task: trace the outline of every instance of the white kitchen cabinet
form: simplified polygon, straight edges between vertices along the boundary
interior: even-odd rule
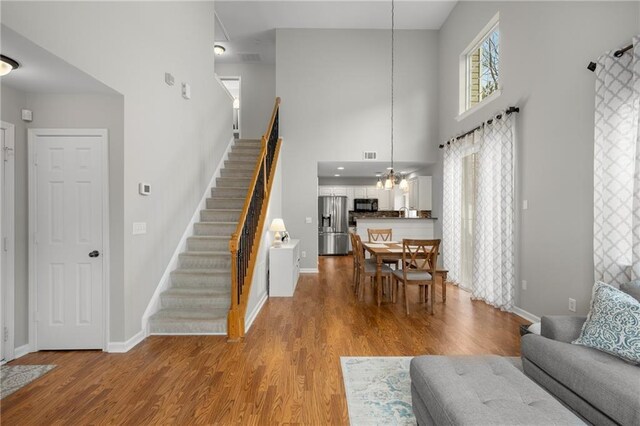
[[[343,186],[334,186],[333,189],[333,194],[331,195],[338,196],[347,196],[347,187]]]
[[[300,271],[300,259],[299,240],[290,240],[277,247],[271,247],[269,251],[269,293],[270,297],[292,297],[295,291]]]
[[[357,199],[366,199],[367,197],[367,190],[365,186],[355,186],[353,187],[354,193],[354,198]]]
[[[409,180],[409,208],[419,210],[432,210],[432,176],[420,176]]]
[[[319,186],[318,188],[318,192],[319,196],[328,196],[333,195],[332,190],[333,192],[333,188],[329,186]]]

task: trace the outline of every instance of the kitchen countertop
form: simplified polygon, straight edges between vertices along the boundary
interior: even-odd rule
[[[356,215],[355,219],[356,221],[361,220],[369,221],[384,220],[437,220],[437,218],[429,218],[417,217],[413,218],[397,217],[357,217]]]

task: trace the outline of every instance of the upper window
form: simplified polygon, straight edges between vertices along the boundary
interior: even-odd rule
[[[473,41],[461,56],[461,105],[460,114],[464,113],[495,93],[500,89],[500,35],[498,23],[499,15],[496,15],[477,37]]]

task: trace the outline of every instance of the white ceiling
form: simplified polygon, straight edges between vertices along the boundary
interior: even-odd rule
[[[284,28],[329,29],[390,29],[391,13],[391,1],[384,0],[317,1],[313,0],[297,1],[265,1],[221,0],[215,2],[217,18],[216,27],[216,42],[228,49],[224,55],[216,57],[217,61],[223,63],[234,63],[243,62],[238,53],[259,53],[262,62],[275,63],[275,29]],[[458,1],[398,0],[395,4],[395,29],[425,29],[436,30],[440,28]]]
[[[377,173],[385,173],[390,165],[389,162],[369,161],[353,162],[334,161],[330,162],[318,162],[318,177],[335,177],[335,174],[339,174],[341,178],[363,178],[361,177],[375,178]],[[398,173],[409,174],[413,172],[429,166],[427,163],[407,162],[394,162],[394,171]],[[344,167],[344,170],[338,170],[338,167]]]
[[[1,84],[20,90],[33,93],[106,93],[113,94],[117,92],[80,70],[44,49],[2,24],[0,28],[1,34],[1,51],[3,55],[8,56],[20,63],[20,67],[9,74],[0,78]]]

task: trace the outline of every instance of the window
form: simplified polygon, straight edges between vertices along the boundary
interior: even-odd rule
[[[477,105],[500,89],[499,78],[500,48],[500,33],[498,23],[499,15],[496,15],[483,30],[473,41],[461,56],[461,92],[460,115]]]

